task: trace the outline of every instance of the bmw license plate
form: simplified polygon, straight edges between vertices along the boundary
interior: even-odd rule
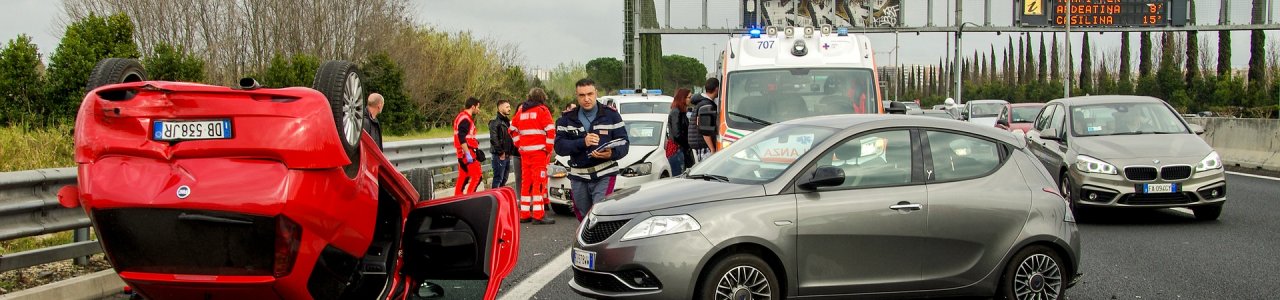
[[[228,139],[232,137],[231,122],[229,119],[220,119],[218,120],[182,121],[153,121],[153,128],[152,139],[158,141],[178,141],[193,140],[216,139]]]
[[[594,270],[594,265],[596,261],[596,253],[575,248],[572,251],[572,258],[574,266],[584,269],[589,270]]]
[[[1174,193],[1179,192],[1179,188],[1178,184],[1174,183],[1168,183],[1166,184],[1142,184],[1138,186],[1137,192],[1146,194],[1165,193]]]

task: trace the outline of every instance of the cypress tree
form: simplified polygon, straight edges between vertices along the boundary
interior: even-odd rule
[[[1217,72],[1219,77],[1227,77],[1231,75],[1231,69],[1230,65],[1231,57],[1231,35],[1230,31],[1218,31],[1218,53]]]
[[[1059,46],[1057,36],[1055,32],[1052,39],[1051,70],[1049,74],[1050,81],[1061,80],[1060,65],[1060,57]]]
[[[1123,32],[1121,35],[1120,62],[1118,78],[1119,83],[1117,88],[1120,94],[1129,94],[1133,92],[1132,78],[1130,46],[1130,32]]]
[[[1084,31],[1083,36],[1081,62],[1079,80],[1079,86],[1082,91],[1087,94],[1092,93],[1092,68],[1091,49],[1089,41],[1089,33]]]
[[[1152,70],[1151,59],[1153,56],[1151,52],[1152,46],[1150,34],[1149,32],[1142,32],[1140,35],[1140,41],[1138,61],[1139,63],[1139,78],[1152,75]]]
[[[1198,31],[1190,31],[1187,33],[1186,64],[1185,62],[1186,77],[1185,81],[1188,86],[1195,87],[1193,85],[1200,75],[1200,66],[1198,65],[1200,56],[1198,46]]]
[[[1038,81],[1042,83],[1046,82],[1046,78],[1048,69],[1047,65],[1048,63],[1046,48],[1045,39],[1042,33],[1040,36],[1039,62],[1038,75]]]

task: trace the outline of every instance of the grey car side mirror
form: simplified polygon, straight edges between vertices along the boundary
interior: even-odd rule
[[[1047,128],[1040,131],[1040,138],[1046,140],[1061,140],[1059,136],[1058,130],[1055,128]]]
[[[1206,129],[1202,126],[1197,124],[1188,124],[1192,132],[1198,135],[1204,134]]]
[[[807,179],[802,181],[799,185],[800,188],[808,190],[812,190],[819,187],[838,186],[844,183],[845,176],[842,168],[831,166],[820,166]]]

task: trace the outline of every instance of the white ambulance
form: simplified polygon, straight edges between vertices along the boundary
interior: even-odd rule
[[[889,111],[905,113],[905,108],[896,105],[892,108],[882,106],[874,54],[869,40],[865,35],[851,34],[844,28],[837,29],[825,25],[819,28],[805,27],[769,27],[762,29],[750,29],[748,33],[731,38],[718,61],[720,69],[721,91],[716,112],[710,115],[705,113],[699,116],[702,120],[714,119],[715,127],[701,126],[701,131],[718,135],[718,146],[722,149],[752,132],[771,124],[806,117],[839,114],[877,114]],[[803,153],[803,151],[776,151],[775,153]],[[795,157],[774,157],[768,159],[787,160]]]

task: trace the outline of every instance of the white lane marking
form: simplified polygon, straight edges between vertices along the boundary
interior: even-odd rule
[[[1194,216],[1194,212],[1191,210],[1187,208],[1183,207],[1179,207],[1175,208],[1172,208],[1173,211],[1180,212],[1185,214]]]
[[[1230,171],[1225,172],[1228,174],[1249,177],[1269,180],[1280,181],[1280,178],[1258,175]]]
[[[499,300],[523,300],[532,298],[551,281],[555,279],[559,274],[570,266],[570,254],[571,248],[566,250],[550,260],[536,271],[500,297]]]

